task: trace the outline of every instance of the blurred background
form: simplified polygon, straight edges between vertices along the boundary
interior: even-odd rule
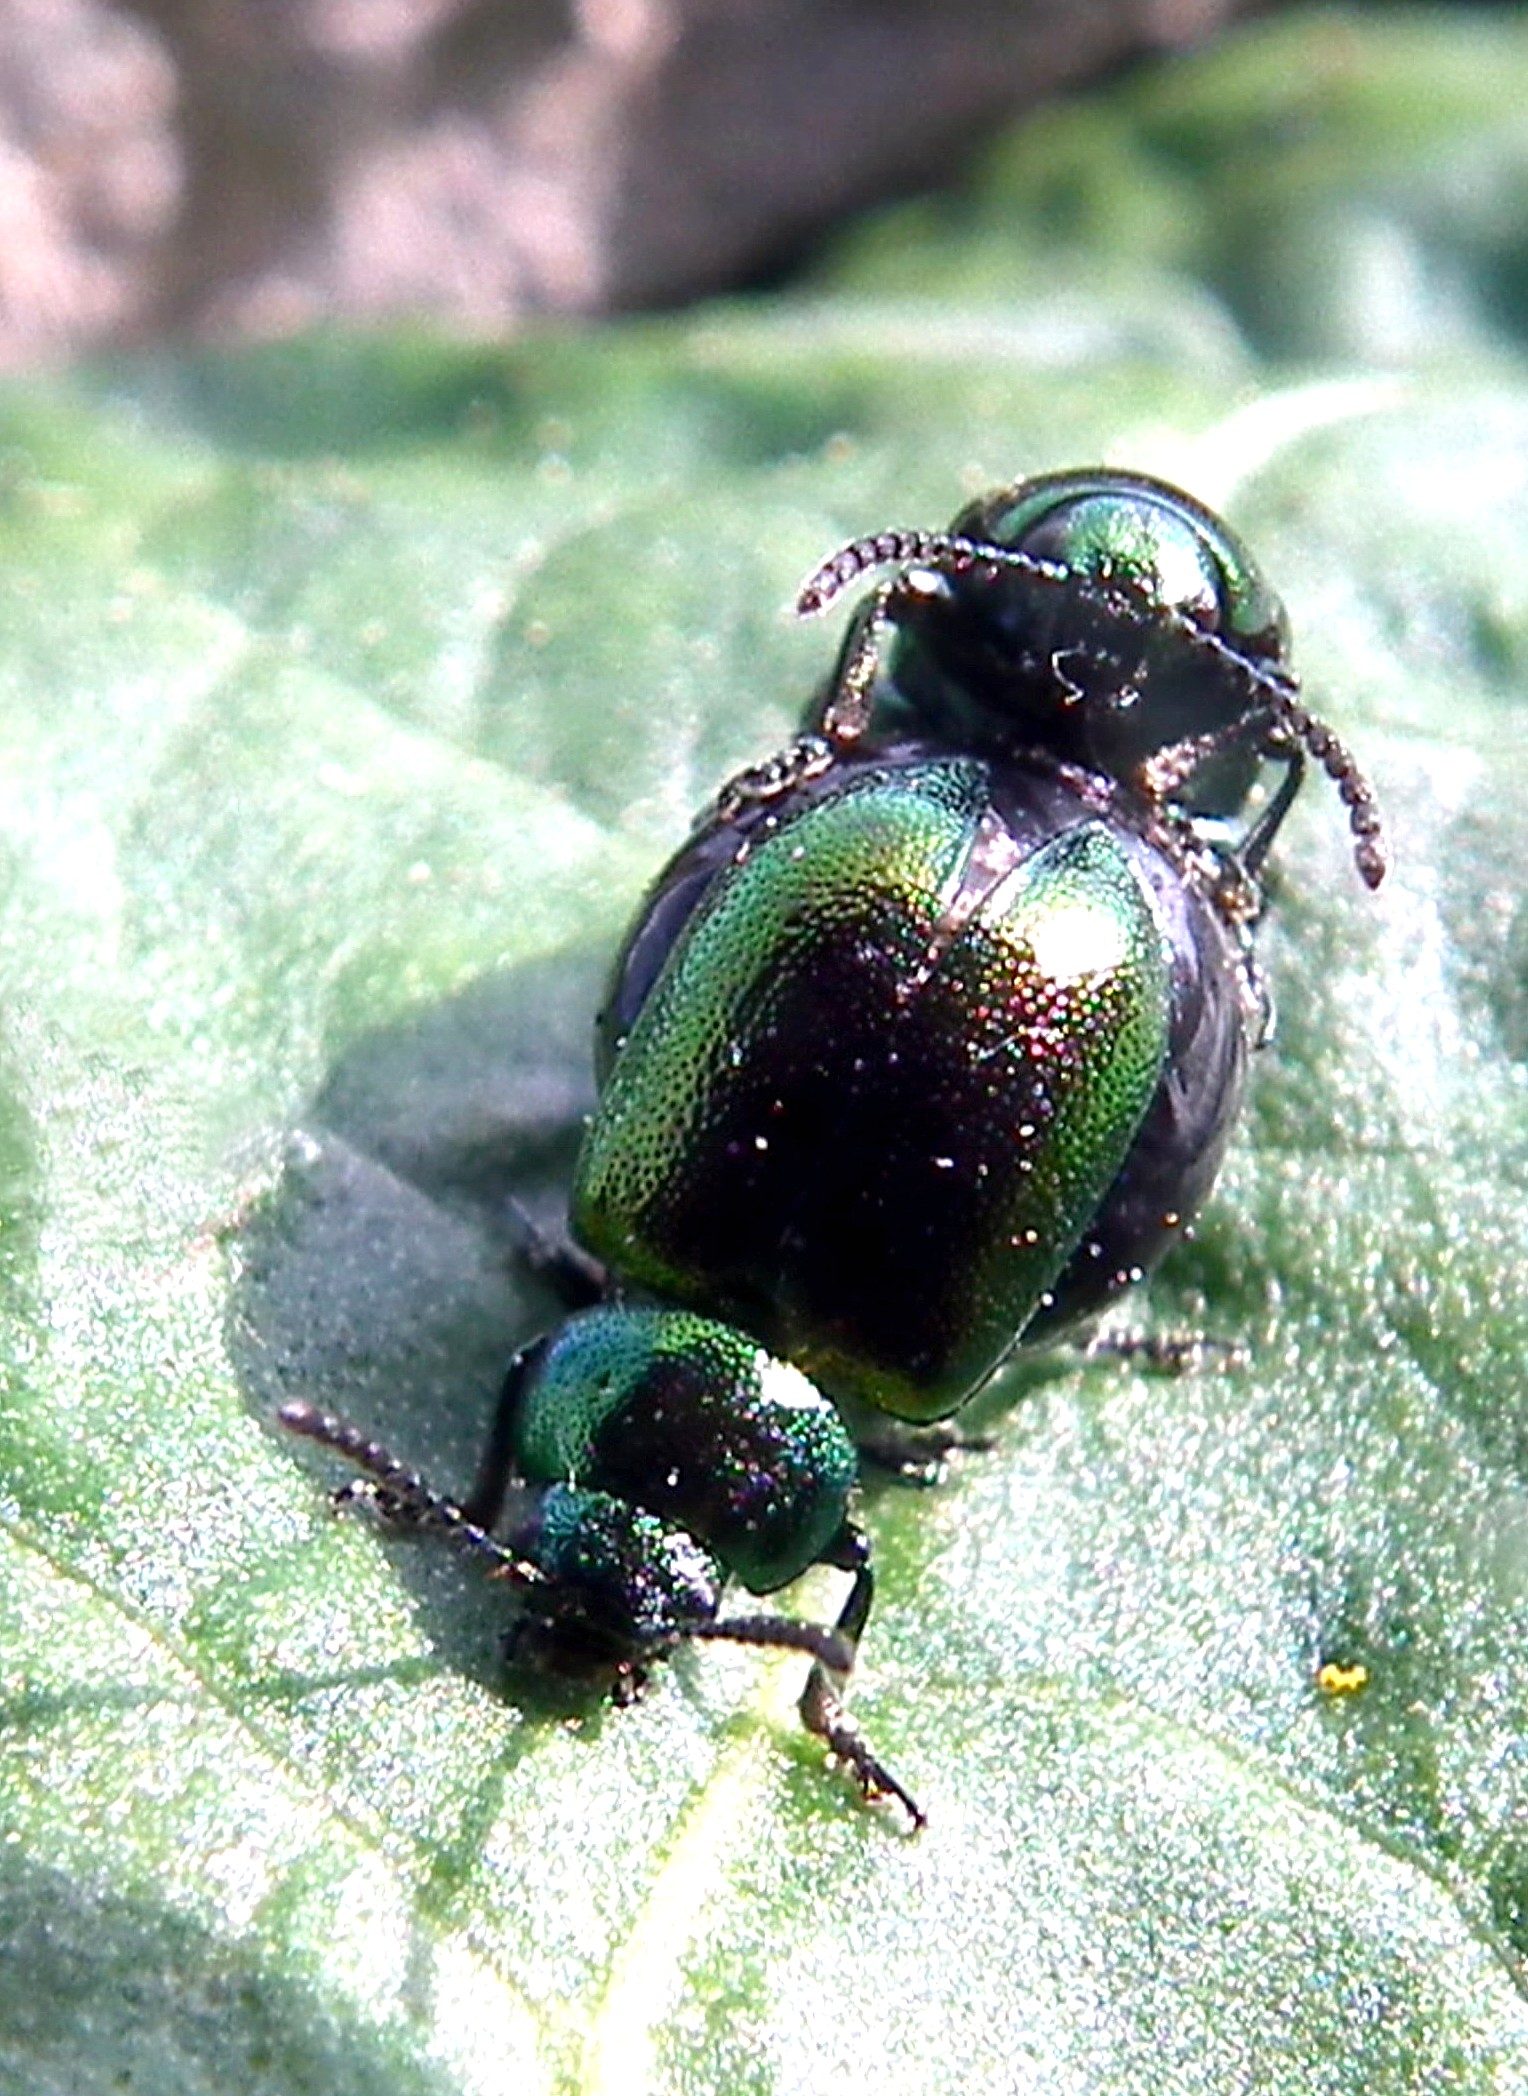
[[[1235,0],[724,0],[0,0],[0,360],[11,366],[99,346],[181,334],[285,334],[316,318],[426,312],[482,330],[537,312],[595,312],[663,304],[764,280],[799,259],[830,224],[858,206],[959,178],[982,143],[1018,111],[1143,56],[1208,40],[1239,8]]]

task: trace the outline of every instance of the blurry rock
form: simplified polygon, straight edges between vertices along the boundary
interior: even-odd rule
[[[102,0],[0,0],[0,356],[7,362],[161,332],[274,333],[328,317],[427,312],[486,329],[533,311],[595,311],[666,302],[749,280],[782,263],[849,209],[949,176],[1006,117],[1128,55],[1203,38],[1238,7],[1232,0],[720,0]]]
[[[173,238],[183,192],[183,164],[175,120],[176,70],[162,42],[127,14],[91,0],[0,0],[0,357],[9,363],[106,338],[139,320],[157,259]]]

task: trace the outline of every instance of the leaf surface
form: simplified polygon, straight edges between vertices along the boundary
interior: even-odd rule
[[[1297,16],[1031,127],[953,199],[891,215],[791,296],[506,349],[325,339],[11,387],[2,395],[0,1188],[1,2084],[30,2091],[822,2091],[1486,2091],[1528,2086],[1528,1400],[1523,1218],[1528,1185],[1527,387],[1509,200],[1522,184],[1528,49],[1518,22]],[[1247,1367],[1167,1381],[1059,1358],[1010,1376],[991,1454],[963,1459],[938,1491],[868,1494],[881,1581],[856,1708],[932,1820],[918,1842],[859,1805],[793,1723],[800,1664],[721,1648],[682,1655],[636,1710],[570,1711],[499,1671],[500,1596],[444,1553],[327,1518],[323,1469],[271,1428],[275,1405],[298,1392],[361,1419],[448,1487],[466,1480],[506,1355],[551,1313],[512,1264],[508,1190],[554,1218],[590,1092],[586,1040],[603,968],[643,885],[723,776],[780,743],[834,642],[784,616],[796,579],[840,538],[893,523],[939,524],[983,486],[1096,456],[1168,474],[1229,511],[1288,597],[1308,687],[1382,792],[1395,870],[1377,899],[1358,886],[1336,796],[1314,781],[1287,828],[1263,946],[1280,1017],[1226,1174],[1200,1230],[1152,1291],[1151,1315],[1245,1343]],[[837,1605],[825,1574],[795,1597],[804,1613]]]

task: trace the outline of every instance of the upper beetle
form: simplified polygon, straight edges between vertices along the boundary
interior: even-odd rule
[[[1311,753],[1348,802],[1359,871],[1373,885],[1384,870],[1373,798],[1345,749],[1298,702],[1283,610],[1238,539],[1209,510],[1159,480],[1099,470],[1045,476],[981,498],[940,534],[896,530],[853,542],[818,569],[800,593],[807,613],[878,564],[895,569],[866,602],[794,745],[733,783],[652,889],[620,956],[600,1025],[601,1103],[579,1159],[571,1212],[575,1236],[622,1279],[744,1325],[829,1390],[910,1420],[935,1420],[955,1410],[1016,1344],[1054,1339],[1147,1272],[1195,1214],[1214,1180],[1267,1012],[1252,943],[1263,863]],[[1267,767],[1283,778],[1240,835],[1232,829]]]

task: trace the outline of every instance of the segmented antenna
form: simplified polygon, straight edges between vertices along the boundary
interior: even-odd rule
[[[543,1575],[533,1566],[509,1552],[482,1528],[469,1520],[457,1504],[435,1491],[423,1478],[360,1427],[301,1399],[280,1406],[277,1417],[289,1431],[343,1457],[367,1475],[386,1513],[441,1536],[468,1553],[489,1559],[498,1571],[524,1585],[539,1581]],[[338,1505],[356,1496],[355,1487],[341,1487],[335,1498]]]
[[[877,567],[894,564],[931,563],[958,567],[973,559],[983,557],[991,550],[948,534],[907,529],[894,529],[852,540],[819,565],[800,586],[794,607],[797,617],[809,617],[821,614],[845,588]]]
[[[1248,678],[1279,729],[1322,768],[1347,808],[1353,859],[1362,881],[1373,891],[1384,879],[1388,864],[1381,819],[1372,788],[1347,746],[1299,701],[1292,681],[1261,670],[1218,636],[1205,633],[1184,620],[1184,636],[1192,645],[1211,646]],[[945,533],[893,529],[849,541],[812,571],[800,587],[793,607],[800,618],[820,615],[844,589],[879,566],[923,564],[958,574],[974,566],[1011,567],[1060,579],[1063,571],[1011,548],[982,544]],[[845,703],[825,716],[830,728],[837,722],[842,740],[849,741],[861,733],[868,715],[868,691],[875,672],[876,628],[886,623],[886,606],[896,585],[882,584],[882,601],[846,678]],[[1156,767],[1145,772],[1146,789],[1157,799],[1165,799],[1192,774],[1197,762],[1183,762],[1192,746],[1224,744],[1228,738],[1211,734],[1159,752]]]
[[[1352,754],[1337,735],[1303,706],[1292,689],[1273,694],[1270,703],[1276,722],[1318,763],[1334,785],[1348,812],[1348,822],[1353,841],[1353,859],[1361,877],[1371,890],[1378,888],[1388,868],[1381,820],[1373,792]]]

